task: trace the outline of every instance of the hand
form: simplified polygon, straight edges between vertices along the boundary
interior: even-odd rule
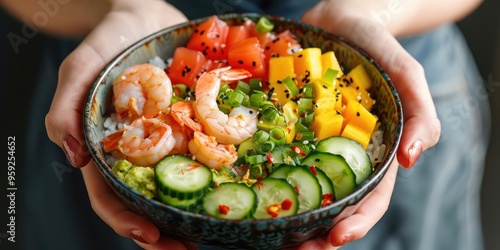
[[[60,68],[58,86],[50,110],[46,117],[46,127],[49,138],[62,148],[74,167],[83,167],[90,161],[90,155],[87,150],[82,131],[82,113],[83,105],[91,85],[95,80],[102,69],[121,51],[139,39],[161,29],[187,20],[185,16],[171,6],[161,1],[117,1],[99,23],[77,48],[65,59]],[[184,245],[180,242],[160,236],[159,230],[151,222],[129,210],[122,202],[110,189],[94,164],[90,163],[82,170],[92,207],[99,216],[121,236],[134,238],[138,244],[145,248],[169,244],[169,249],[185,249]],[[142,241],[150,244],[148,245],[140,242]]]

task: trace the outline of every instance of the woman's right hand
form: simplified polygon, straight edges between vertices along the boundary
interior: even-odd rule
[[[109,12],[105,15],[99,23],[86,37],[82,42],[63,62],[59,70],[58,86],[45,122],[48,135],[51,140],[62,148],[74,167],[83,167],[81,170],[83,175],[92,207],[99,217],[104,221],[120,235],[134,239],[141,247],[152,249],[168,246],[168,249],[187,249],[191,244],[160,236],[159,230],[153,223],[128,209],[109,187],[90,158],[83,135],[82,122],[82,110],[91,85],[95,80],[102,69],[120,52],[141,38],[168,26],[187,21],[186,17],[179,11],[163,1],[151,0],[143,1],[129,0],[121,1],[111,1]]]

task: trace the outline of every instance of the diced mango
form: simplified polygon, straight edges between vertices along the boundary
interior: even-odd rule
[[[323,83],[323,81],[319,80],[314,82],[313,83],[313,95],[315,100],[318,100],[324,98],[336,98],[337,96],[337,88],[334,86],[330,86],[327,84]]]
[[[321,48],[307,48],[297,52],[293,54],[294,60],[294,68],[296,76],[295,77],[298,87],[301,88],[307,83],[316,81],[321,79],[323,75],[322,72]]]
[[[283,56],[281,57],[276,57],[270,58],[269,63],[269,84],[270,89],[273,89],[273,95],[272,99],[278,102],[283,105],[291,98],[287,93],[287,87],[283,84],[283,80],[287,77],[294,77],[294,56]]]
[[[331,111],[323,113],[315,117],[312,125],[312,129],[315,133],[315,137],[319,140],[321,140],[331,136],[336,136],[340,135],[341,130],[343,121],[343,116],[338,114],[335,110],[331,110]]]
[[[367,110],[371,110],[372,106],[375,104],[375,100],[372,99],[369,92],[364,88],[357,85],[356,82],[351,83],[344,75],[337,84],[337,89],[342,93],[343,97],[343,103],[346,104],[351,100],[355,102],[361,103]]]
[[[371,136],[375,128],[378,118],[378,117],[372,114],[367,110],[360,104],[356,102],[349,102],[346,108],[342,114],[344,115],[343,129],[349,125],[353,125],[361,129],[367,133]]]
[[[340,77],[344,75],[341,68],[339,63],[333,51],[330,51],[323,53],[321,57],[322,63],[322,74],[323,76],[327,68],[331,68],[336,70],[339,72],[337,76],[338,77]]]
[[[347,79],[350,83],[360,87],[366,90],[370,90],[373,85],[373,82],[370,76],[363,65],[362,64],[358,64],[358,65],[345,75],[345,79]]]
[[[368,146],[369,142],[371,138],[371,134],[370,134],[354,125],[350,124],[348,124],[343,130],[341,134],[341,136],[343,136],[351,139],[360,143],[364,148],[365,150]]]
[[[330,98],[322,98],[316,101],[313,107],[314,112],[315,116],[317,116],[325,112],[335,110],[335,108],[337,101],[340,102],[340,100],[339,100],[334,97]]]

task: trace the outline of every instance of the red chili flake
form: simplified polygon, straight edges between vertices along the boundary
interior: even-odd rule
[[[230,209],[228,206],[222,204],[218,206],[219,209],[219,213],[225,215],[227,215],[229,213]]]
[[[313,165],[312,164],[309,168],[310,170],[313,174],[314,175],[316,176],[317,174],[316,167]]]
[[[190,171],[194,170],[200,167],[202,165],[198,164],[189,164],[187,170]]]
[[[296,153],[302,155],[300,156],[305,156],[307,155],[300,146],[291,146],[291,149]]]
[[[273,204],[269,206],[268,206],[266,210],[267,210],[268,214],[270,214],[273,218],[278,217],[280,209],[281,209],[281,205],[279,204]]]
[[[273,155],[269,152],[266,154],[267,162],[270,164],[274,163],[274,159]]]
[[[293,205],[293,201],[290,200],[290,199],[286,199],[281,203],[281,207],[283,210],[287,210],[291,209],[292,205]]]
[[[321,207],[323,207],[333,203],[333,199],[334,197],[332,193],[327,193],[329,194],[323,194],[322,197],[323,198],[321,203]]]
[[[300,140],[302,139],[303,135],[302,133],[298,133],[295,138],[295,140],[301,141]]]
[[[262,181],[261,183],[261,179],[257,179],[257,182],[256,183],[259,190],[265,186],[265,185]]]
[[[298,187],[299,186],[295,186],[293,187],[297,193],[297,195],[300,195],[300,191]]]

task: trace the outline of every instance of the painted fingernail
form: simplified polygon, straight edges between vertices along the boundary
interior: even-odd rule
[[[409,148],[408,152],[409,158],[409,167],[413,166],[420,156],[423,150],[422,145],[423,144],[419,141],[417,141]]]
[[[142,236],[142,234],[140,230],[134,230],[129,233],[129,234],[131,238],[140,242],[147,244],[149,244]]]
[[[70,135],[70,136],[66,137],[64,141],[62,142],[63,150],[67,158],[74,167],[82,167],[88,162],[87,157],[88,159],[88,155],[82,153],[86,151],[84,150],[80,144],[74,137]]]
[[[350,242],[354,239],[354,236],[351,234],[348,234],[344,235],[342,239],[336,246],[339,247],[344,245]]]

